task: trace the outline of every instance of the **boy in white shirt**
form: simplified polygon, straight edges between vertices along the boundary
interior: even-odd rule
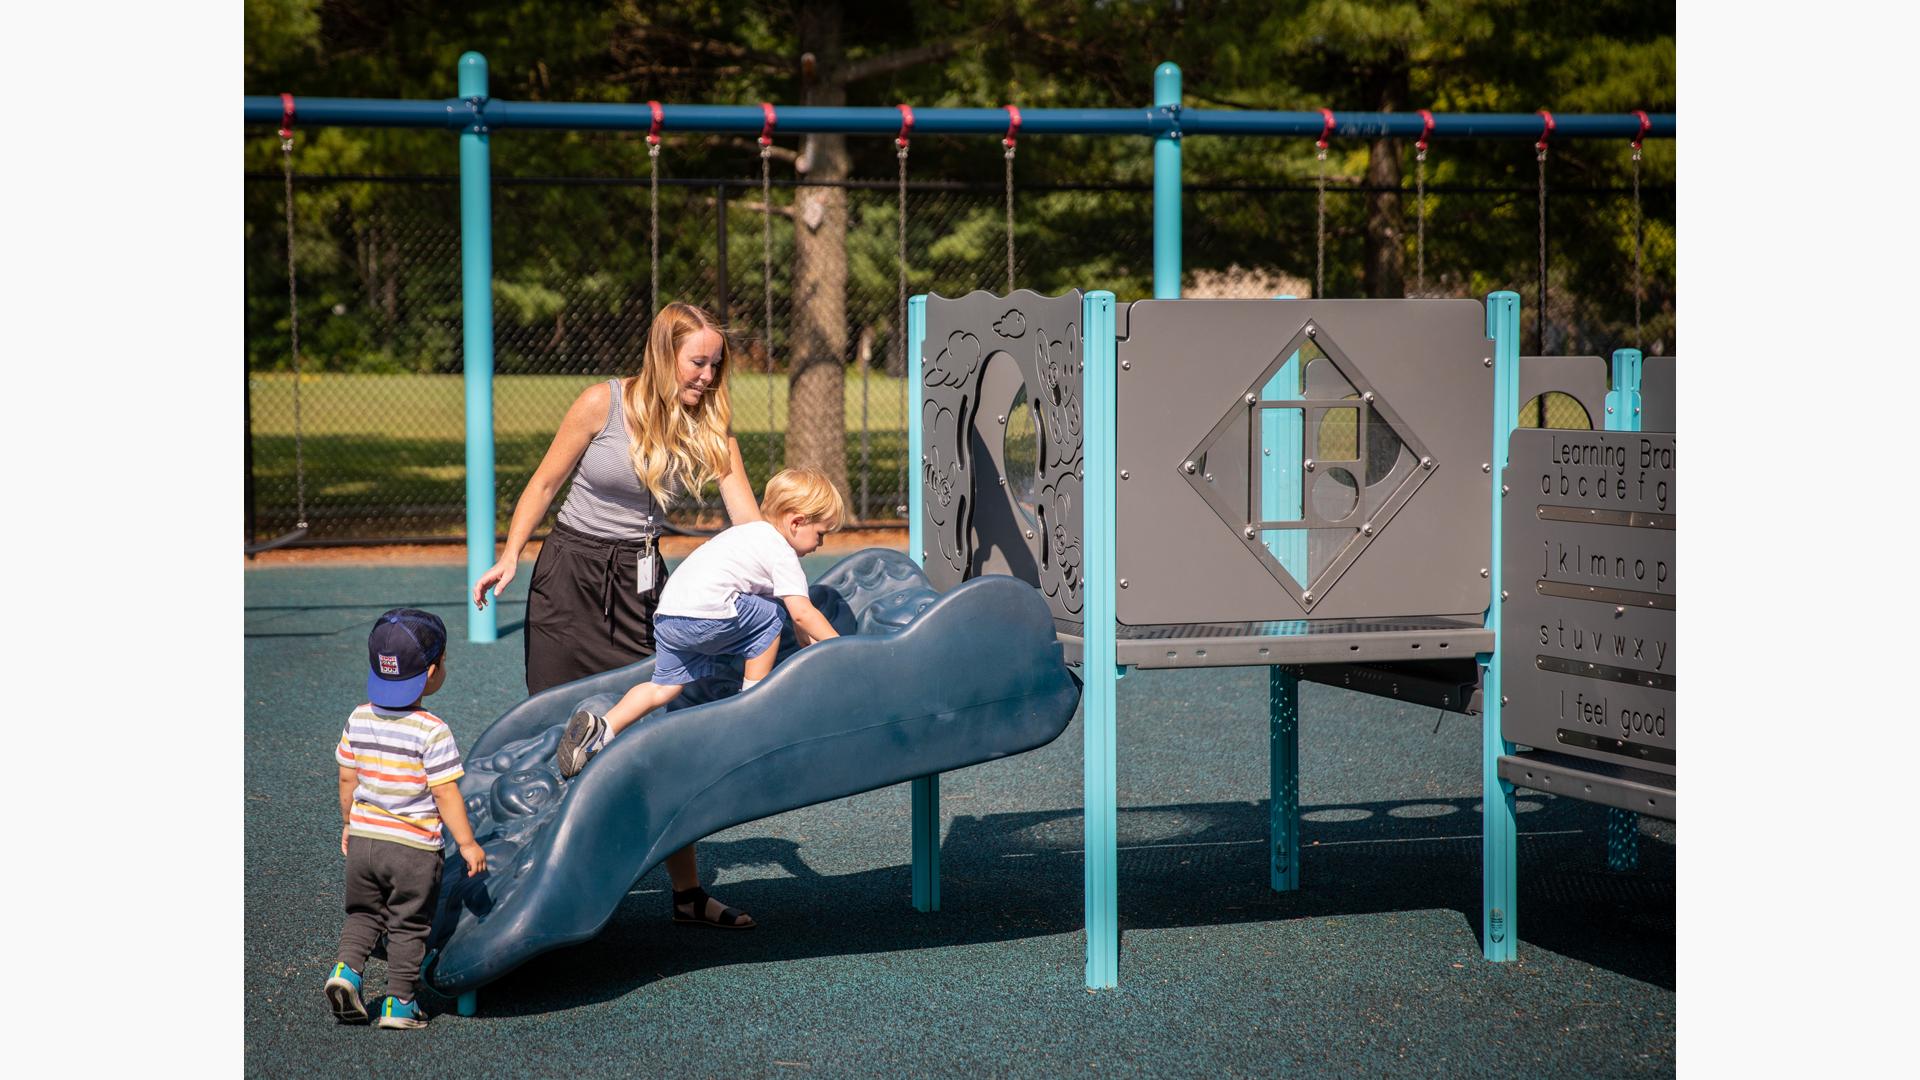
[[[652,680],[634,687],[602,717],[583,709],[573,715],[558,747],[556,762],[563,776],[572,777],[618,732],[677,697],[686,684],[717,673],[721,657],[746,656],[743,692],[768,675],[777,658],[782,620],[779,599],[794,624],[800,646],[839,635],[811,602],[799,557],[817,551],[825,533],[838,528],[845,513],[841,496],[823,472],[812,467],[785,469],[769,480],[760,506],[764,520],[730,527],[696,549],[668,579],[661,592],[655,615],[656,666]]]

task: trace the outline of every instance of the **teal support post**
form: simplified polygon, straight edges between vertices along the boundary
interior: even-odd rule
[[[1117,910],[1117,686],[1116,605],[1117,593],[1115,492],[1116,486],[1116,376],[1115,295],[1109,291],[1087,292],[1083,309],[1084,346],[1082,352],[1085,396],[1083,529],[1085,585],[1083,671],[1085,918],[1087,938],[1086,986],[1091,989],[1116,987],[1119,937]]]
[[[1270,886],[1275,891],[1296,891],[1300,885],[1299,732],[1299,675],[1297,667],[1269,665],[1270,789]]]
[[[940,839],[938,774],[911,780],[912,858],[912,901],[915,909],[924,913],[940,910],[939,871]],[[916,564],[924,567],[923,527],[924,471],[917,466],[922,444],[922,405],[920,399],[927,296],[918,294],[908,300],[908,374],[916,393],[908,418],[909,438],[907,451],[911,474],[909,488],[909,554]]]
[[[1486,623],[1495,633],[1494,651],[1475,658],[1484,666],[1482,718],[1483,893],[1482,947],[1487,960],[1508,961],[1517,957],[1517,820],[1513,785],[1497,776],[1497,758],[1514,748],[1501,737],[1502,697],[1500,623],[1502,576],[1501,486],[1509,452],[1510,435],[1518,424],[1520,298],[1517,293],[1502,290],[1487,297],[1487,336],[1492,339],[1495,378],[1491,462],[1492,549],[1490,554],[1493,583]]]
[[[1276,891],[1294,891],[1300,887],[1299,751],[1299,669],[1275,664],[1269,667],[1270,784],[1270,886]],[[1304,415],[1300,410],[1264,409],[1260,410],[1262,521],[1300,521],[1303,516]],[[1277,560],[1302,583],[1307,581],[1306,531],[1297,529],[1271,532],[1264,542]],[[1263,401],[1298,400],[1302,395],[1301,358],[1296,351],[1261,391]]]
[[[1176,64],[1165,61],[1154,70],[1154,107],[1169,111],[1174,122],[1170,130],[1155,136],[1153,182],[1153,298],[1180,298],[1181,292],[1182,258],[1182,154],[1179,121],[1182,92],[1182,72]]]
[[[1643,357],[1640,349],[1618,349],[1612,354],[1611,375],[1612,389],[1607,396],[1605,424],[1606,431],[1641,431],[1641,384]],[[1606,831],[1607,867],[1611,871],[1628,873],[1640,867],[1640,815],[1629,811],[1608,807]]]
[[[458,996],[456,1000],[456,1014],[464,1017],[471,1017],[477,1014],[477,991],[468,991]]]
[[[479,108],[488,98],[488,70],[486,58],[477,52],[467,52],[458,61],[458,93],[475,111],[475,122],[459,136],[463,334],[463,375],[465,400],[467,576],[468,591],[494,563],[496,528],[495,459],[493,416],[493,335],[489,144]],[[483,609],[467,611],[468,642],[497,641],[497,603]]]

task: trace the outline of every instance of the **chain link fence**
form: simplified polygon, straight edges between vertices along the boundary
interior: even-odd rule
[[[684,299],[708,308],[730,327],[741,350],[729,378],[736,431],[755,490],[786,462],[789,436],[838,450],[857,523],[898,524],[906,501],[908,408],[898,296],[898,189],[893,179],[822,185],[775,181],[764,199],[759,177],[660,181],[660,297],[650,296],[647,178],[497,177],[493,179],[496,508],[500,531],[571,402],[590,383],[637,370],[650,314],[661,300]],[[296,386],[292,358],[282,175],[246,174],[247,539],[291,530],[303,500],[311,543],[386,542],[462,536],[465,498],[458,180],[450,176],[297,175],[293,186],[301,372]],[[1416,295],[1477,298],[1507,288],[1523,296],[1523,352],[1602,355],[1636,344],[1650,355],[1675,352],[1673,188],[1643,187],[1639,330],[1635,323],[1633,196],[1627,187],[1550,190],[1545,319],[1541,315],[1537,189],[1530,187],[1427,186],[1423,212],[1411,184],[1394,191],[1330,184],[1323,203],[1314,185],[1186,188],[1184,294],[1223,297]],[[1074,287],[1111,289],[1123,301],[1152,295],[1151,189],[1147,184],[1028,187],[1016,191],[1016,286],[1053,294]],[[906,292],[955,296],[1006,288],[1005,192],[1000,185],[910,181],[907,194]],[[811,431],[791,427],[788,390],[797,348],[827,355],[828,406],[813,398]],[[796,294],[796,265],[813,259],[806,282],[844,282],[844,312],[808,340],[796,339],[797,325],[820,326],[836,298]],[[713,488],[673,510],[684,528],[722,524]],[[1369,214],[1400,240],[1369,261]],[[1313,288],[1324,228],[1324,289]]]

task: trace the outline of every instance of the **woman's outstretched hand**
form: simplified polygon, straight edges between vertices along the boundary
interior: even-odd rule
[[[491,585],[492,596],[498,596],[515,577],[517,569],[517,560],[502,558],[483,574],[474,587],[472,598],[477,609],[484,610],[487,604],[488,590]]]

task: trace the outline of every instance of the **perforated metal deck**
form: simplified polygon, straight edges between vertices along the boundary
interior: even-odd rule
[[[1370,662],[1463,659],[1494,649],[1494,633],[1480,624],[1435,617],[1391,619],[1270,621],[1238,623],[1202,623],[1131,626],[1123,624],[1116,627],[1118,662],[1123,665],[1150,668],[1252,666],[1282,664],[1344,664]],[[1078,660],[1082,638],[1064,633],[1059,636],[1071,660]]]

